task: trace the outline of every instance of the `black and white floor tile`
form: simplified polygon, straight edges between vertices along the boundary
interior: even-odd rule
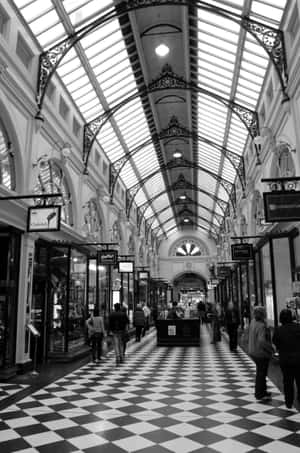
[[[20,392],[29,387],[29,385],[18,384],[8,383],[0,383],[0,402],[1,402],[13,395],[18,394],[16,393]]]
[[[122,453],[126,452],[145,453],[252,453],[256,452],[279,453],[300,453],[300,414],[295,410],[287,410],[278,389],[269,381],[269,389],[273,395],[272,401],[266,404],[257,403],[253,394],[254,364],[240,348],[237,353],[231,353],[225,341],[215,345],[210,344],[208,335],[204,327],[201,347],[171,348],[157,348],[153,331],[139,343],[130,343],[125,363],[117,367],[111,352],[100,365],[91,363],[83,367],[0,412],[0,452],[45,453]]]

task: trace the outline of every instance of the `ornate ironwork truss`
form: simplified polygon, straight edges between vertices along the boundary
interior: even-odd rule
[[[165,164],[142,179],[136,184],[126,190],[126,213],[128,218],[130,217],[130,213],[131,209],[134,199],[138,192],[145,184],[149,180],[159,173],[164,173],[175,168],[191,168],[199,170],[204,172],[208,174],[213,178],[222,186],[227,193],[231,202],[234,212],[236,209],[236,196],[235,185],[229,181],[195,163],[183,158],[178,159],[174,159]]]
[[[86,172],[87,172],[89,157],[94,143],[102,128],[111,117],[118,111],[137,98],[159,91],[172,90],[176,89],[183,90],[190,90],[195,92],[204,94],[215,99],[233,111],[244,125],[252,138],[256,137],[259,133],[259,122],[257,112],[251,110],[231,100],[226,99],[199,86],[193,82],[188,82],[182,77],[173,72],[172,67],[168,64],[164,65],[160,74],[156,79],[152,80],[149,85],[142,88],[136,93],[123,100],[88,123],[84,127],[83,150],[83,159]]]
[[[189,226],[195,226],[207,232],[213,237],[216,239],[218,238],[218,232],[215,232],[203,225],[199,224],[196,222],[191,221],[189,224]],[[156,227],[152,229],[153,233],[156,234],[159,230],[160,229],[174,217],[171,217],[167,219],[166,220]],[[172,228],[164,232],[162,229],[163,233],[161,234],[166,234],[170,231],[176,227],[172,227]],[[183,227],[187,225],[186,224],[182,222],[181,224],[179,225]],[[160,236],[159,234],[158,237]]]
[[[132,11],[147,7],[172,5],[185,6],[201,9],[224,17],[238,24],[252,35],[263,48],[266,52],[274,65],[279,78],[284,98],[284,100],[288,100],[288,96],[286,91],[288,78],[287,70],[286,57],[283,32],[270,26],[239,15],[216,6],[211,5],[199,0],[127,0],[116,5],[115,9],[99,17],[87,25],[79,29],[73,34],[69,36],[51,48],[45,51],[40,54],[36,97],[38,110],[37,116],[41,118],[41,111],[47,87],[58,66],[65,56],[74,46],[78,42],[91,32],[115,18],[120,18]]]
[[[115,186],[118,178],[123,168],[130,159],[136,154],[152,143],[157,144],[162,140],[167,140],[171,138],[189,138],[195,141],[195,140],[203,142],[219,150],[229,161],[235,170],[240,180],[243,191],[245,191],[246,183],[244,161],[243,157],[235,153],[192,131],[179,124],[178,120],[174,115],[170,121],[168,126],[159,133],[152,135],[152,137],[117,160],[110,165],[109,185],[111,202],[113,202]],[[177,159],[177,161],[184,161],[184,159]],[[194,164],[195,169],[197,164]]]
[[[211,198],[220,208],[224,215],[219,217],[223,218],[229,204],[215,195],[191,183],[185,179],[183,175],[180,175],[177,181],[176,181],[171,185],[164,190],[157,194],[137,208],[137,225],[140,230],[140,224],[147,210],[155,200],[164,194],[171,191],[182,190],[188,190],[202,193]]]
[[[210,209],[204,205],[197,202],[189,198],[190,199],[184,200],[179,200],[172,203],[155,212],[153,215],[147,218],[147,222],[151,222],[150,226],[153,226],[152,225],[157,217],[157,216],[161,214],[170,208],[177,207],[182,207],[186,209],[190,205],[192,205],[196,207],[199,207],[207,211],[210,215],[214,216],[219,224],[218,226],[220,226],[222,222],[223,217],[219,214]],[[140,221],[138,224],[138,230],[140,234],[140,230],[142,222],[142,217]],[[180,213],[177,214],[180,215]]]

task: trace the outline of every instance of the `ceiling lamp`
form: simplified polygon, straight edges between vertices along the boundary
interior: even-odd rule
[[[184,223],[188,223],[191,221],[187,218],[185,218],[183,219]]]
[[[179,199],[182,200],[186,200],[187,197],[186,194],[183,194],[179,196]]]
[[[176,160],[176,158],[181,158],[182,157],[182,153],[180,151],[176,150],[173,154],[173,156]]]
[[[157,55],[161,57],[165,57],[169,52],[170,50],[168,46],[164,44],[161,44],[155,48],[155,51]]]

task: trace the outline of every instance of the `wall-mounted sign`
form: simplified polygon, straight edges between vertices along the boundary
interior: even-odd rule
[[[47,205],[48,206],[36,206],[28,208],[27,223],[27,231],[30,232],[57,231],[60,230],[61,212],[61,206],[56,205],[51,206]]]
[[[132,261],[119,261],[118,266],[119,273],[133,273],[133,268],[134,266]]]
[[[141,280],[148,280],[149,278],[149,271],[139,271],[138,275],[138,279]]]
[[[264,204],[265,218],[266,222],[294,221],[300,220],[300,191],[275,191],[273,192],[267,192],[263,193]]]
[[[235,244],[231,245],[231,248],[232,260],[249,260],[253,259],[253,245],[249,243],[241,243],[239,244]]]
[[[104,251],[98,251],[98,264],[103,265],[116,265],[118,258],[118,254],[117,250],[108,250]]]

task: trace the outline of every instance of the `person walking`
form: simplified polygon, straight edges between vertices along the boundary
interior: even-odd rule
[[[88,333],[92,350],[92,358],[93,362],[100,361],[102,354],[102,344],[105,333],[104,322],[103,317],[99,315],[99,310],[95,309],[94,308],[94,312],[87,321]]]
[[[124,360],[124,338],[127,332],[127,329],[129,324],[129,320],[127,314],[123,311],[121,311],[121,307],[119,303],[114,304],[114,310],[109,316],[109,330],[113,335],[113,344],[115,352],[116,360],[116,364],[122,363]]]
[[[143,331],[143,337],[149,329],[150,325],[150,321],[151,311],[147,304],[144,304],[142,308],[144,313],[145,319],[145,323]]]
[[[134,310],[133,324],[136,330],[136,341],[140,343],[142,331],[145,326],[145,317],[144,312],[142,308],[141,304],[137,304],[135,311]]]
[[[262,306],[255,306],[253,312],[253,318],[250,323],[249,329],[248,352],[255,363],[256,367],[255,390],[255,398],[260,401],[266,401],[271,399],[271,393],[267,391],[267,385],[266,380],[268,372],[268,367],[273,351],[270,331],[266,324],[265,317],[266,317],[265,308]]]
[[[230,349],[231,351],[235,351],[237,350],[238,338],[238,329],[240,322],[240,318],[239,313],[237,309],[234,305],[232,301],[229,301],[225,313],[224,319],[225,325],[229,338],[229,343]]]
[[[206,320],[206,307],[204,302],[200,300],[197,306],[200,322],[200,324],[204,324]]]
[[[291,310],[287,309],[283,309],[280,313],[279,319],[282,326],[275,328],[272,340],[279,353],[279,362],[283,377],[283,385],[286,408],[292,408],[294,400],[294,382],[296,382],[297,392],[297,399],[300,404],[300,326],[293,322],[293,318]]]

